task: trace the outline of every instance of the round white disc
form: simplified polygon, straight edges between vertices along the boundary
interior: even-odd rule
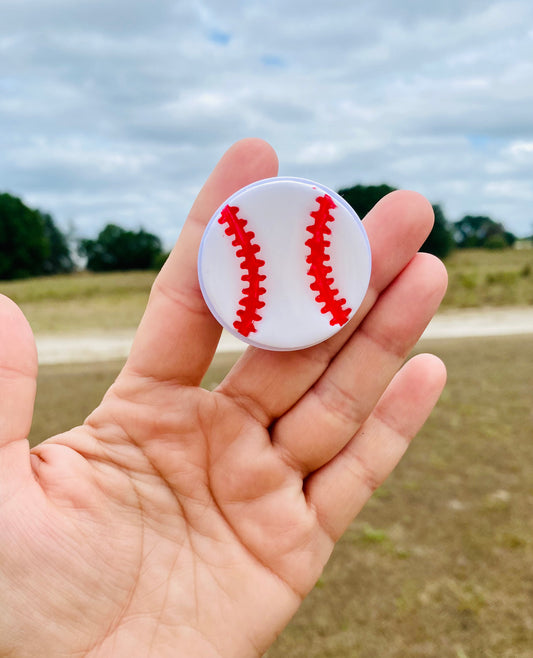
[[[320,184],[304,179],[279,177],[259,181],[236,192],[216,211],[206,228],[200,247],[198,262],[199,281],[206,303],[217,320],[232,334],[252,345],[271,350],[296,350],[316,344],[335,334],[353,315],[362,302],[369,283],[371,267],[370,247],[363,225],[355,212],[339,195]]]

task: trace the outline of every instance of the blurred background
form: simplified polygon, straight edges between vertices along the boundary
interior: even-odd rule
[[[399,658],[417,656],[435,658],[524,658],[533,652],[533,385],[533,6],[529,1],[451,0],[447,3],[333,0],[321,3],[246,0],[202,1],[2,0],[0,24],[0,290],[21,305],[36,333],[41,365],[32,443],[83,421],[121,366],[156,273],[176,239],[195,195],[219,157],[232,142],[247,135],[264,138],[278,150],[281,174],[312,178],[342,193],[362,217],[382,195],[395,188],[412,188],[427,196],[435,210],[436,226],[424,248],[445,259],[451,285],[438,317],[418,348],[439,353],[449,368],[449,382],[436,411],[395,474],[377,493],[344,537],[310,598],[268,654],[269,658]],[[234,344],[221,348],[203,384],[214,387],[237,357]]]

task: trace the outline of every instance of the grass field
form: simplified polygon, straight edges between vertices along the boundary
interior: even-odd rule
[[[83,273],[67,276],[59,276],[11,282],[0,282],[0,291],[12,298],[22,307],[35,332],[42,333],[73,332],[116,329],[127,329],[136,327],[145,307],[151,285],[157,273],[149,271],[102,274]],[[533,250],[516,251],[458,250],[447,259],[446,263],[451,283],[442,307],[462,307],[524,305],[533,304]]]
[[[533,305],[533,250],[512,250],[492,251],[479,249],[477,250],[457,250],[445,261],[449,276],[449,288],[443,304],[446,307],[471,307],[517,305]]]
[[[530,658],[533,653],[533,423],[532,390],[533,336],[425,342],[422,348],[439,354],[449,368],[449,382],[438,407],[393,476],[376,494],[342,539],[316,588],[267,656],[273,658]],[[32,442],[80,422],[96,403],[120,367],[120,363],[98,365],[42,367],[40,375]],[[232,355],[219,356],[205,380],[211,383],[219,381],[232,363]]]
[[[17,281],[0,281],[0,291],[15,301],[22,308],[35,333],[53,333],[135,328],[138,324],[147,302],[150,288],[156,275],[155,271],[135,271],[127,272],[94,274],[86,272],[69,275],[62,275]]]

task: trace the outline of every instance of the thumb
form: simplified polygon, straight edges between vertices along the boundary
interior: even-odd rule
[[[32,420],[38,363],[35,343],[30,326],[19,307],[7,297],[0,295],[0,454],[5,447],[28,436]]]

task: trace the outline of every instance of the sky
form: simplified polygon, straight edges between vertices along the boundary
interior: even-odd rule
[[[451,222],[467,214],[488,215],[519,235],[533,234],[533,3],[529,0],[449,0],[444,4],[419,0],[331,0],[313,3],[301,0],[157,0],[2,0],[0,8],[0,190],[20,196],[29,205],[51,213],[60,227],[80,237],[94,237],[109,221],[135,230],[142,227],[159,235],[168,248],[174,242],[197,192],[220,156],[235,140],[252,135],[268,140],[279,153],[281,175],[308,177],[336,190],[356,184],[387,184],[417,190],[442,207]]]

